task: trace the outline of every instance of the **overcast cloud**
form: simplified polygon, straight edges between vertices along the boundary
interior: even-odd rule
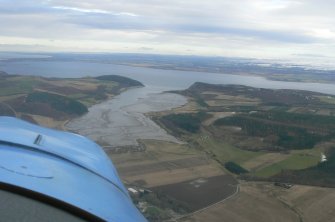
[[[173,54],[185,54],[246,57],[269,58],[285,58],[298,55],[319,55],[332,57],[335,50],[335,5],[333,0],[184,0],[88,0],[0,0],[0,50],[45,51],[109,52],[135,52]]]

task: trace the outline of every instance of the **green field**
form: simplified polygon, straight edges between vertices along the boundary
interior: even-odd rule
[[[333,104],[335,104],[335,97],[333,96],[319,96],[318,98],[322,101],[326,103]]]
[[[264,154],[263,152],[256,152],[248,151],[237,148],[236,147],[232,145],[211,137],[211,136],[204,134],[199,134],[192,136],[193,141],[194,140],[204,148],[204,149],[209,151],[215,154],[215,158],[216,158],[222,163],[224,163],[230,161],[237,162],[235,163],[241,164],[246,161],[253,158],[258,156]]]
[[[176,132],[181,128],[184,134],[174,134],[205,152],[223,166],[230,161],[250,171],[247,175],[251,178],[271,178],[278,175],[283,175],[286,179],[298,172],[307,177],[303,179],[308,182],[319,169],[320,154],[329,152],[334,147],[335,129],[335,98],[330,95],[298,90],[283,90],[261,89],[237,85],[217,85],[202,83],[195,83],[187,90],[175,92],[191,98],[189,100],[198,103],[197,111],[206,112],[212,115],[208,120],[187,118],[195,114],[193,109],[191,113],[187,113],[187,109],[181,114],[169,114],[168,116],[179,117],[171,119],[170,123],[160,122],[170,132]],[[247,105],[242,104],[247,101],[258,101]]]
[[[1,88],[0,89],[0,96],[9,96],[13,95],[24,94],[32,92],[35,87],[40,83],[38,79],[34,77],[14,77],[3,81],[2,79],[0,84]]]
[[[279,173],[283,170],[288,170],[286,169],[295,170],[306,169],[306,168],[317,165],[320,160],[320,156],[312,156],[301,154],[296,154],[292,155],[288,158],[287,159],[280,162],[264,168],[256,172],[255,175],[259,177],[269,177]]]

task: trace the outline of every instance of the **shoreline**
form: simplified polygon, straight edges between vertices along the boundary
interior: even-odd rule
[[[78,118],[80,118],[84,116],[88,113],[90,108],[96,105],[98,105],[111,100],[115,98],[114,97],[118,96],[123,93],[129,90],[139,88],[143,88],[147,86],[131,86],[133,87],[122,88],[116,93],[111,96],[110,94],[106,99],[90,105],[91,106],[87,106],[88,110],[88,112],[82,115],[68,119],[63,121],[61,128],[61,130],[68,131],[66,125],[72,121]]]
[[[182,69],[184,68],[177,68],[179,67],[173,68],[157,67],[153,65],[130,64],[126,63],[102,63],[105,64],[109,64],[141,68],[145,68],[157,70],[164,70],[192,72],[199,72],[199,73],[203,72],[215,74],[231,75],[242,76],[261,77],[267,80],[282,82],[286,82],[307,83],[316,83],[331,84],[335,84],[335,79],[334,80],[326,80],[328,79],[320,80],[312,80],[307,78],[301,79],[296,79],[295,77],[297,76],[290,74],[270,74],[270,76],[266,76],[266,74],[246,73],[243,72],[239,73],[236,72],[224,73],[220,71],[214,72],[216,71],[204,69],[203,70],[188,68]],[[278,78],[278,75],[283,75],[283,78]],[[323,70],[319,70],[315,69],[315,71],[325,71]],[[99,64],[99,62],[94,62],[94,61],[91,63],[95,63]],[[77,60],[81,62],[83,61],[79,60]],[[328,70],[331,71],[335,71],[333,70]]]
[[[114,97],[103,102],[90,107],[89,112],[84,115],[71,120],[65,126],[67,131],[71,131],[88,137],[97,142],[102,146],[107,147],[110,151],[114,146],[116,150],[123,147],[140,147],[138,141],[142,139],[154,139],[179,143],[180,141],[160,126],[152,119],[145,114],[149,112],[155,112],[169,110],[183,105],[187,103],[187,99],[183,96],[176,94],[166,93],[163,91],[148,87],[138,87],[124,91],[118,97]]]

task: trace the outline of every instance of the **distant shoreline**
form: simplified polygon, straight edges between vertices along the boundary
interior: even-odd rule
[[[296,76],[295,74],[273,74],[259,73],[235,72],[230,72],[216,71],[208,69],[200,69],[188,68],[174,67],[176,68],[170,67],[165,67],[152,65],[148,64],[149,65],[140,64],[118,63],[108,63],[110,64],[128,66],[132,67],[147,68],[159,70],[183,71],[200,72],[206,72],[216,74],[223,74],[236,75],[245,76],[262,77],[268,80],[286,82],[310,83],[322,83],[335,84],[335,75],[334,73],[333,79],[309,79],[308,77],[302,78],[299,79],[300,76]],[[319,78],[321,77],[319,76],[314,76]],[[324,71],[322,70],[316,70],[319,71]],[[332,71],[334,70],[329,70]]]
[[[317,66],[315,67],[307,65],[295,64],[292,62],[283,63],[275,60],[262,60],[243,58],[208,57],[186,56],[149,55],[133,54],[104,54],[93,56],[89,54],[68,54],[50,54],[50,57],[43,57],[39,58],[34,57],[30,58],[9,58],[4,60],[0,60],[3,63],[12,63],[25,61],[28,62],[79,62],[103,64],[120,65],[134,67],[149,68],[159,70],[184,71],[197,72],[206,72],[216,74],[224,74],[261,77],[275,81],[294,82],[317,83],[335,83],[335,69],[323,69]]]

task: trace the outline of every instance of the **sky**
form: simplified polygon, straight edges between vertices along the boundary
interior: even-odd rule
[[[297,56],[302,56],[316,58],[332,58],[335,51],[335,0],[165,0],[33,0],[0,0],[0,51],[53,52],[111,52],[166,54],[243,57],[262,58],[287,58]]]

